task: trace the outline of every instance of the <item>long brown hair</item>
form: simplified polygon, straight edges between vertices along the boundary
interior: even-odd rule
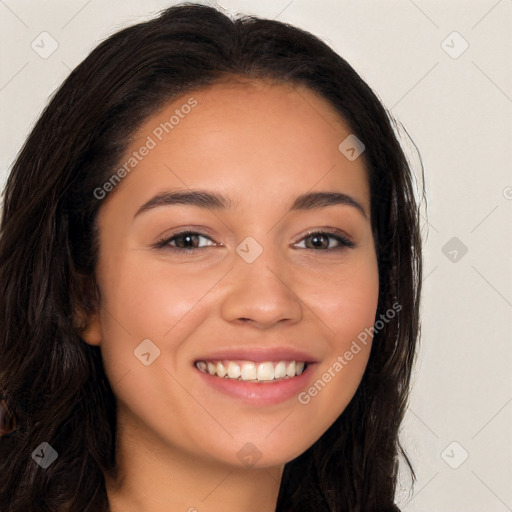
[[[168,8],[155,19],[124,29],[105,40],[72,72],[48,104],[22,149],[7,180],[0,229],[0,396],[16,419],[16,431],[0,437],[0,504],[4,512],[51,511],[108,511],[104,472],[115,472],[116,401],[103,369],[100,348],[88,345],[78,336],[81,314],[101,307],[95,279],[95,267],[98,248],[95,220],[101,204],[93,192],[111,177],[136,128],[165,103],[191,90],[206,87],[230,76],[304,85],[327,100],[365,145],[364,157],[370,186],[371,219],[378,259],[380,288],[376,320],[398,303],[402,308],[396,318],[375,334],[368,365],[356,394],[344,412],[313,446],[285,466],[277,507],[278,512],[398,511],[394,498],[400,454],[404,455],[397,435],[405,410],[419,328],[419,306],[422,267],[418,208],[411,169],[394,132],[395,121],[354,69],[316,36],[284,23],[248,16],[233,19],[208,6],[186,3]],[[30,457],[41,442],[48,442],[58,453],[58,459],[44,471]]]

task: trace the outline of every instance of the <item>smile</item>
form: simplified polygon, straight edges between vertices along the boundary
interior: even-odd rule
[[[250,382],[273,382],[290,379],[301,375],[307,367],[307,363],[300,361],[262,361],[258,362],[250,361],[232,361],[228,360],[210,361],[199,360],[194,364],[200,371],[223,379]]]

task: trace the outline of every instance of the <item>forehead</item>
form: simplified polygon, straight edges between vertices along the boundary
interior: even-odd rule
[[[225,82],[187,93],[168,103],[138,128],[125,156],[125,160],[145,145],[151,148],[135,167],[123,187],[128,186],[139,194],[153,192],[160,187],[197,187],[221,190],[235,201],[271,197],[282,202],[283,194],[291,197],[312,188],[340,190],[356,196],[364,204],[369,205],[367,174],[362,157],[350,162],[339,150],[339,144],[351,134],[349,126],[328,102],[315,92],[304,86],[244,80],[237,82]]]

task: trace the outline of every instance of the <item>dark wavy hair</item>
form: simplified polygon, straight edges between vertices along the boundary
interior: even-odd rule
[[[5,512],[50,511],[108,511],[104,473],[115,474],[116,401],[103,369],[100,347],[87,345],[79,335],[85,315],[101,307],[95,272],[98,244],[95,222],[101,203],[92,192],[111,177],[136,129],[163,105],[185,93],[225,81],[243,79],[305,86],[320,95],[336,110],[366,147],[363,156],[370,186],[371,220],[378,260],[380,290],[376,319],[398,303],[403,307],[396,318],[375,334],[368,364],[356,394],[340,417],[307,451],[285,465],[276,512],[398,511],[395,500],[399,461],[403,457],[414,479],[414,471],[399,441],[399,428],[405,412],[419,330],[419,309],[422,267],[419,211],[414,178],[395,131],[398,126],[371,89],[345,60],[313,34],[281,22],[246,15],[234,19],[211,7],[186,2],[169,8],[153,19],[119,31],[97,46],[71,73],[52,98],[22,148],[7,180],[0,229],[0,398],[16,418],[16,431],[0,437],[0,509]],[[59,453],[56,461],[44,471],[30,457],[41,442],[47,442]]]

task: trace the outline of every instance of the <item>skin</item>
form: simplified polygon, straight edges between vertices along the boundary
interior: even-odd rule
[[[308,384],[313,384],[346,352],[359,333],[374,324],[378,295],[378,270],[370,219],[370,201],[367,174],[362,157],[350,162],[337,147],[352,132],[327,102],[307,88],[254,82],[222,83],[176,99],[140,127],[126,154],[139,149],[156,127],[192,96],[199,102],[104,199],[98,217],[100,249],[96,276],[103,300],[98,313],[90,317],[82,338],[88,343],[101,346],[106,372],[118,402],[118,463],[121,477],[116,481],[107,476],[107,490],[112,512],[223,511],[274,511],[284,464],[300,455],[328,429],[353,398],[367,363],[371,341],[305,406],[295,397],[275,405],[255,406],[223,394],[206,384],[192,363],[215,348],[285,346],[305,350],[317,360]],[[164,190],[189,188],[219,192],[235,201],[233,209],[217,210],[188,205],[166,205],[134,216],[141,205]],[[287,212],[296,195],[318,190],[347,193],[361,205],[366,215],[353,206],[340,204],[310,210]],[[191,245],[207,247],[191,254],[176,254],[171,247],[187,242],[177,238],[166,248],[154,249],[152,243],[186,229],[204,232],[209,238],[198,237]],[[337,239],[323,238],[322,248],[315,248],[306,232],[336,227],[356,245],[328,253],[323,247],[338,247]],[[235,249],[248,236],[252,236],[264,250],[254,262],[248,264]],[[132,352],[146,338],[160,349],[160,356],[147,367]],[[247,466],[236,454],[249,441],[262,453],[255,465]]]

